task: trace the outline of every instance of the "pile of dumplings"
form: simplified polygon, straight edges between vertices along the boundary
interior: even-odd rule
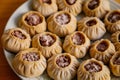
[[[12,52],[9,54],[14,54],[15,56],[12,61],[12,65],[15,71],[19,74],[25,77],[32,78],[40,76],[44,73],[45,69],[46,70],[49,77],[55,80],[71,80],[75,78],[77,75],[77,80],[111,80],[111,78],[110,74],[113,74],[115,76],[120,77],[120,9],[115,10],[111,10],[110,8],[110,4],[109,0],[32,0],[32,6],[34,10],[33,11],[29,11],[23,14],[20,19],[18,27],[6,30],[3,34],[1,39],[3,44],[3,46],[7,51]],[[85,55],[90,55],[91,58],[83,61],[79,63],[78,59],[84,59]],[[106,32],[110,34],[111,39],[102,39]],[[86,16],[78,20],[75,18],[80,15],[78,14],[83,14]]]

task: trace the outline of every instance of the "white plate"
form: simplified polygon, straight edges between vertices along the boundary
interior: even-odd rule
[[[19,19],[21,16],[23,14],[28,11],[32,10],[31,5],[31,0],[29,0],[27,1],[18,8],[13,14],[8,21],[6,26],[5,29],[5,30],[9,30],[8,29],[17,27],[18,23],[17,25]],[[7,60],[10,66],[15,73],[23,80],[51,80],[46,73],[46,72],[42,75],[40,77],[32,78],[27,78],[20,75],[16,73],[11,64],[12,58],[13,60],[14,55],[9,52],[5,50],[4,49],[4,53]],[[115,3],[113,0],[110,0],[111,5],[111,9],[116,9],[120,8],[120,5]],[[112,76],[112,80],[120,80],[120,77],[115,77],[111,75]],[[81,15],[76,18],[80,19],[81,17]],[[105,36],[106,38],[106,35]],[[86,57],[85,58],[86,60]]]

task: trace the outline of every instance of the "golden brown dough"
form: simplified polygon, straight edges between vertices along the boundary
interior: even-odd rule
[[[21,18],[19,22],[19,26],[32,36],[34,36],[36,34],[46,31],[46,23],[45,18],[41,13],[34,11],[30,11],[24,14],[23,15]]]
[[[46,60],[39,50],[36,48],[30,48],[19,52],[14,58],[12,63],[13,67],[17,73],[23,76],[28,77],[37,77],[41,75],[44,71],[45,70],[47,65]]]
[[[86,17],[82,19],[78,22],[78,30],[83,32],[87,35],[90,40],[96,40],[101,38],[106,32],[105,26],[103,22],[99,19],[96,17]]]
[[[87,17],[88,16],[92,16],[100,18],[103,18],[106,14],[106,13],[110,11],[110,5],[109,0],[85,0],[84,4],[83,5],[83,10]]]
[[[44,32],[39,34],[38,34],[33,37],[32,42],[32,47],[38,48],[42,53],[44,57],[48,59],[48,57],[49,59],[52,55],[57,54],[62,52],[62,46],[61,48],[62,45],[59,37],[56,35],[52,33],[48,32]]]
[[[116,31],[118,32],[113,33],[111,37],[111,40],[114,44],[116,51],[120,51],[120,31]]]
[[[18,51],[22,50],[26,49],[30,47],[31,40],[30,35],[23,30],[19,28],[11,28],[13,29],[9,29],[4,32],[1,38],[2,43],[4,48],[9,51],[15,53],[20,52]]]
[[[111,80],[110,73],[110,72],[107,66],[105,66],[102,62],[97,60],[93,58],[91,59],[89,59],[82,62],[79,67],[77,73],[77,79],[80,80]]]
[[[120,76],[120,51],[119,51],[115,53],[110,60],[110,68],[112,72],[115,76]]]
[[[43,15],[46,17],[47,17],[52,14],[58,11],[58,9],[57,5],[56,0],[33,0],[32,4],[34,9],[38,11]]]
[[[85,55],[90,45],[90,41],[84,33],[79,31],[77,31],[67,36],[66,37],[63,44],[63,48],[64,50],[77,58],[83,58]]]
[[[68,53],[63,53],[61,54],[57,54],[53,56],[48,60],[48,64],[47,71],[48,75],[55,80],[72,80],[75,76],[77,72],[77,69],[79,65],[79,63],[76,58]]]
[[[105,20],[104,20],[107,30],[111,33],[113,33],[117,31],[120,31],[120,9],[116,10],[114,10],[109,12],[105,17]]]
[[[90,51],[90,55],[91,57],[104,62],[105,64],[109,62],[110,58],[114,55],[115,51],[115,49],[114,45],[111,43],[112,42],[107,39],[102,39],[100,40],[99,40],[95,42],[91,45]]]
[[[76,20],[75,16],[74,16],[70,13],[64,11],[60,11],[50,16],[47,21],[48,25],[48,30],[52,32],[53,33],[57,34],[58,36],[63,37],[69,34],[74,32],[76,29],[77,24],[77,20]]]
[[[67,11],[71,13],[76,16],[80,13],[81,13],[82,9],[82,0],[57,0],[58,6],[59,9],[62,10]]]

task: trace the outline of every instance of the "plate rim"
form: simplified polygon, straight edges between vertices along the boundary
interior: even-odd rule
[[[8,26],[10,21],[18,10],[23,6],[28,4],[28,3],[32,1],[33,0],[26,0],[26,1],[21,4],[21,5],[16,8],[8,19],[4,28],[3,34],[5,31],[6,29],[7,31],[7,26]],[[4,55],[6,59],[9,66],[12,70],[18,77],[19,78],[23,80],[24,80],[24,77],[23,77],[15,71],[11,63],[13,62],[10,62],[8,56],[7,58],[7,53],[5,52],[11,53],[8,51],[3,47],[2,47]],[[13,55],[12,53],[11,55]],[[16,26],[15,25],[15,27],[16,27]],[[10,28],[9,27],[9,29],[10,29]]]

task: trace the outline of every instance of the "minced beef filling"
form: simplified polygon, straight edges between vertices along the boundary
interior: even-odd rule
[[[98,1],[100,0],[94,0],[90,1],[90,3],[88,4],[88,8],[92,10],[98,7],[100,2]]]
[[[33,26],[35,26],[41,23],[42,21],[41,17],[36,14],[30,14],[25,18],[25,22],[26,21],[28,25]]]
[[[22,39],[26,39],[26,37],[21,31],[17,30],[16,29],[13,33],[12,31],[12,35],[18,38]]]
[[[30,52],[22,55],[23,59],[23,60],[30,61],[37,61],[41,58],[40,57],[36,52]]]
[[[61,14],[57,16],[56,15],[56,20],[59,24],[64,25],[69,23],[70,21],[70,16],[68,14],[64,13],[62,14]]]
[[[58,57],[56,61],[56,63],[58,66],[63,68],[69,65],[71,61],[70,60],[69,56],[62,55]]]
[[[76,1],[77,0],[66,0],[66,2],[70,5],[74,4]]]
[[[119,65],[120,65],[120,55],[117,55],[113,63]]]
[[[83,35],[79,33],[78,33],[74,34],[74,36],[72,38],[73,43],[77,45],[80,45],[84,43],[85,41],[85,39]]]
[[[45,35],[41,36],[39,40],[40,40],[40,44],[43,46],[51,46],[55,41],[54,37],[51,37],[53,36],[46,34],[48,35]]]
[[[84,66],[87,71],[92,72],[98,72],[102,70],[102,68],[98,63],[94,62],[91,62],[89,63]]]
[[[108,43],[104,41],[103,41],[99,43],[97,47],[97,50],[103,52],[108,48]]]
[[[112,23],[114,23],[120,20],[120,13],[118,12],[114,12],[112,13],[108,16],[108,20]]]
[[[90,27],[97,24],[97,21],[93,19],[94,20],[90,20],[85,24],[89,27]]]
[[[44,4],[45,3],[51,4],[51,0],[42,0]]]

